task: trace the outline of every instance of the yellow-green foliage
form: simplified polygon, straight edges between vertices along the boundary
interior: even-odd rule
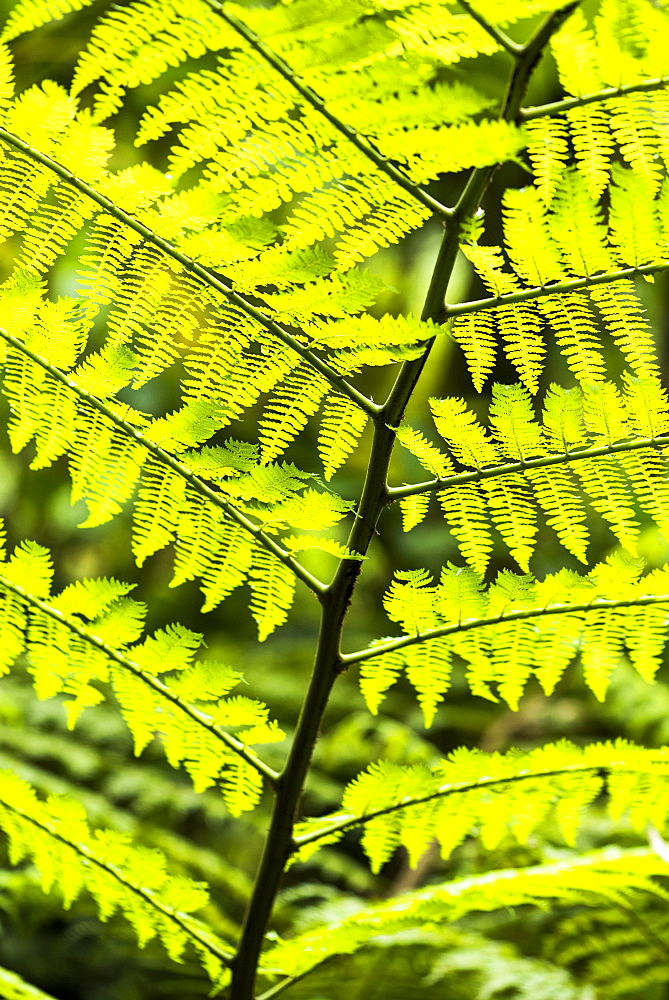
[[[350,781],[334,814],[328,783],[306,781],[333,684],[347,666],[358,669],[362,694],[372,716],[393,684],[405,675],[429,727],[451,686],[516,709],[531,678],[550,695],[574,659],[600,702],[624,655],[648,684],[662,666],[669,615],[669,568],[644,560],[656,531],[669,540],[669,417],[662,347],[644,311],[646,280],[669,269],[668,11],[662,2],[615,0],[558,9],[548,0],[350,0],[223,3],[219,0],[137,0],[102,6],[90,0],[14,0],[6,5],[0,43],[0,361],[9,446],[30,471],[68,469],[71,502],[85,508],[80,527],[104,530],[112,518],[127,514],[133,561],[175,589],[196,580],[206,615],[240,589],[262,642],[289,621],[288,649],[321,618],[315,665],[288,750],[264,758],[253,749],[285,738],[264,703],[239,692],[237,669],[199,656],[204,636],[174,623],[144,634],[147,608],[117,579],[78,579],[69,565],[55,567],[43,545],[25,540],[0,557],[0,675],[26,668],[39,699],[61,698],[72,729],[109,696],[131,734],[135,755],[159,746],[169,766],[186,771],[196,794],[217,792],[234,818],[272,792],[277,804],[236,956],[190,914],[209,905],[207,889],[118,829],[91,829],[76,795],[46,798],[43,771],[35,769],[34,789],[4,767],[0,772],[0,818],[11,862],[34,864],[45,890],[58,885],[68,907],[84,890],[96,898],[102,920],[120,910],[142,944],[156,936],[176,961],[189,943],[220,997],[232,965],[231,1000],[276,996],[326,960],[368,948],[421,942],[441,956],[423,982],[428,989],[455,969],[472,970],[471,940],[452,921],[534,903],[567,911],[547,937],[551,966],[487,941],[490,969],[478,970],[477,995],[597,1000],[666,978],[656,940],[667,932],[656,875],[666,874],[667,754],[621,741],[577,747],[565,741],[501,755],[463,748],[441,759],[435,743],[370,765]],[[290,928],[290,891],[282,901],[282,939],[262,939],[287,861],[308,859],[339,884],[362,885],[323,849],[357,826],[375,876],[403,845],[415,866],[437,841],[454,877],[380,901],[341,900],[341,920],[307,906]],[[14,59],[29,34],[61,21],[86,34],[69,82],[14,82]],[[382,607],[402,632],[346,654],[345,616],[368,564],[367,602],[387,587]],[[393,259],[427,298],[404,316],[381,254],[428,225],[444,235],[431,272],[410,240]],[[387,538],[382,561],[366,560],[399,506],[408,546]],[[653,849],[591,851],[602,839],[643,838],[650,824]],[[467,843],[476,837],[491,870],[465,878]],[[41,994],[0,968],[0,992],[18,1000]],[[480,289],[460,303],[446,299],[467,272]],[[299,810],[304,781],[322,816],[309,820]],[[504,845],[514,838],[527,853],[508,871]],[[596,944],[598,920],[610,953],[630,945],[618,966]],[[366,873],[362,895],[393,893]],[[175,858],[188,854],[182,838],[165,836]],[[288,713],[301,673],[286,678]],[[648,934],[629,915],[650,912]],[[433,493],[447,526],[430,518]],[[244,839],[256,850],[260,818]],[[551,85],[554,101],[528,104]],[[511,980],[528,972],[535,993]],[[172,574],[158,561],[172,547]],[[266,985],[252,985],[259,963]]]

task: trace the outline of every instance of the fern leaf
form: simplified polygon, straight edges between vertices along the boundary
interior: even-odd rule
[[[494,322],[491,314],[488,310],[456,317],[453,321],[451,331],[453,338],[462,348],[475,389],[480,393],[495,365],[497,350],[497,342],[493,334]]]
[[[498,451],[471,411],[467,407],[464,401],[453,397],[443,399],[430,398],[430,408],[438,431],[448,443],[458,461],[466,466],[481,469],[484,465],[493,464],[498,458]]]
[[[589,537],[586,514],[581,498],[575,487],[572,475],[569,470],[553,466],[550,470],[526,470],[525,474],[537,502],[547,516],[546,523],[554,529],[564,547],[582,563],[586,563],[586,553]]]
[[[438,478],[442,478],[448,473],[453,472],[453,466],[449,459],[444,455],[418,431],[406,425],[402,425],[397,432],[397,439],[420,463],[427,472]]]
[[[254,546],[250,576],[250,583],[252,594],[250,606],[251,613],[257,625],[259,641],[264,641],[277,627],[285,622],[293,601],[295,582],[295,576],[286,566],[265,550]]]
[[[480,489],[475,485],[461,485],[455,490],[439,492],[438,498],[450,530],[459,543],[463,556],[475,572],[482,576],[486,571],[493,545],[490,533],[486,503]]]
[[[259,439],[263,463],[268,463],[280,456],[305,426],[308,420],[318,409],[329,388],[327,380],[313,371],[309,365],[300,365],[297,369],[276,386],[271,400],[265,409],[259,425]]]
[[[557,247],[553,244],[548,226],[546,211],[536,189],[528,187],[521,190],[509,190],[504,194],[503,209],[504,232],[508,255],[517,274],[530,285],[544,285],[548,282],[563,277],[563,270]]]
[[[512,555],[522,569],[528,570],[529,562],[534,550],[534,540],[537,530],[536,518],[533,506],[530,502],[528,488],[522,477],[516,474],[481,480],[480,488],[487,497],[492,520],[507,544]]]
[[[216,526],[213,537],[214,542],[209,561],[203,573],[201,588],[205,600],[202,607],[203,612],[212,610],[240,585],[244,584],[251,567],[253,546],[249,533],[231,521],[227,520]]]
[[[361,666],[360,675],[360,690],[369,711],[374,715],[378,715],[378,708],[386,692],[398,679],[404,660],[401,652],[395,652],[391,651],[364,662]]]
[[[275,946],[265,956],[266,967],[289,976],[303,975],[332,955],[348,954],[362,947],[375,936],[441,922],[448,924],[470,912],[489,912],[510,906],[532,904],[545,907],[549,900],[567,905],[582,902],[584,891],[588,893],[587,900],[611,893],[629,907],[634,905],[639,895],[661,891],[651,878],[663,874],[662,862],[649,849],[625,850],[611,849],[534,867],[496,871],[405,893],[399,910],[396,901],[377,904],[342,921],[323,925]]]
[[[182,876],[168,875],[167,859],[157,851],[132,847],[126,835],[107,830],[90,831],[82,807],[72,799],[52,797],[44,802],[39,801],[30,787],[19,779],[5,771],[0,776],[2,791],[1,822],[9,838],[11,862],[16,865],[24,858],[30,858],[40,873],[44,892],[58,885],[67,906],[84,891],[93,894],[103,921],[118,908],[130,922],[141,945],[157,936],[172,959],[179,961],[187,944],[192,944],[200,953],[209,952],[207,964],[220,978],[227,955],[226,949],[209,934],[199,935],[197,925],[189,922],[187,915],[205,906],[208,896],[203,886]]]
[[[658,370],[656,352],[651,332],[643,314],[640,304],[632,286],[626,282],[618,282],[615,292],[608,286],[603,285],[590,289],[589,294],[599,310],[609,331],[635,375],[642,378],[657,377]]]
[[[669,428],[669,418],[667,393],[656,378],[642,379],[627,375],[624,379],[624,388],[626,412],[628,421],[636,433],[652,439],[660,434],[664,434]]]
[[[27,982],[18,975],[5,968],[0,968],[0,988],[6,1000],[56,1000],[52,996],[45,993],[41,990]]]
[[[417,494],[412,496],[407,497],[400,499],[400,507],[402,519],[402,525],[403,531],[408,532],[421,523],[427,515],[429,509],[430,499],[429,494]]]
[[[613,150],[613,141],[608,130],[608,117],[605,111],[596,106],[586,106],[569,110],[567,114],[571,138],[575,154],[577,167],[582,174],[587,188],[592,198],[597,200],[609,183],[609,165]]]
[[[651,185],[649,181],[628,169],[615,164],[612,174],[609,215],[610,241],[619,264],[635,267],[657,262],[661,256],[659,252],[661,241],[660,231],[654,208]]]
[[[600,344],[596,319],[585,295],[573,292],[557,296],[549,296],[540,302],[539,308],[549,323],[551,328],[572,372],[579,381],[600,382],[605,378],[605,363]]]
[[[167,545],[175,538],[180,516],[185,502],[186,486],[185,480],[171,469],[167,469],[156,462],[149,461],[141,476],[139,494],[133,509],[134,528],[132,542],[133,552],[137,565],[141,567],[147,558]]]
[[[81,527],[91,527],[103,524],[117,514],[131,495],[140,476],[142,466],[148,455],[141,446],[105,425],[106,420],[94,421],[83,419],[78,423],[79,431],[72,460],[72,503],[81,498],[86,500],[89,513]],[[97,423],[104,427],[102,438],[97,437]],[[99,450],[106,442],[108,446],[106,452]]]
[[[630,95],[627,101],[612,101],[609,106],[612,112],[609,124],[614,137],[620,148],[621,153],[634,170],[636,174],[645,180],[650,194],[655,193],[662,179],[662,174],[656,158],[656,153],[660,138],[647,115],[645,102],[641,95]]]
[[[169,587],[177,587],[186,581],[203,574],[210,560],[217,526],[222,517],[222,510],[205,501],[188,486],[185,493],[183,511],[176,527],[177,539],[175,550],[175,558],[174,573]]]
[[[499,443],[504,455],[522,462],[528,459],[546,454],[541,429],[535,420],[530,395],[523,387],[516,385],[505,385],[497,384],[492,387],[492,400],[490,408],[490,421],[492,433]]]
[[[430,727],[434,719],[438,706],[449,686],[451,667],[451,648],[447,638],[432,643],[411,647],[407,650],[405,658],[407,678],[416,692],[426,728]],[[417,857],[421,856],[427,844],[426,842]]]
[[[527,129],[529,140],[527,151],[533,170],[538,194],[546,206],[550,205],[552,201],[565,170],[568,153],[567,131],[564,119],[556,117],[527,122]]]
[[[82,9],[92,4],[95,0],[20,0],[10,12],[3,33],[3,40],[11,40],[26,32],[42,26],[52,20],[61,18],[71,12]]]
[[[328,393],[324,403],[319,432],[318,443],[319,456],[323,464],[326,481],[330,481],[335,472],[341,467],[355,448],[367,422],[367,415],[349,398],[337,393]]]
[[[548,219],[551,234],[559,246],[563,261],[570,272],[578,276],[591,274],[600,270],[604,271],[613,269],[613,260],[608,244],[608,233],[603,223],[601,209],[598,203],[592,198],[582,173],[572,168],[564,171],[551,206],[551,213]]]
[[[95,100],[95,120],[102,120],[115,112],[120,107],[125,89],[149,83],[170,67],[178,64],[186,55],[197,56],[222,47],[233,38],[230,30],[211,8],[195,0],[189,0],[188,9],[189,17],[185,17],[186,10],[171,3],[161,5],[151,0],[143,0],[140,6],[132,11],[123,10],[110,12],[98,22],[86,51],[80,56],[73,84],[73,93],[77,94],[94,82],[101,80],[100,93]],[[176,22],[180,25],[179,31],[175,31]]]

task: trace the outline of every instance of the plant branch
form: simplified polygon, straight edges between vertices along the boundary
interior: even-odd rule
[[[479,789],[487,789],[539,778],[551,778],[573,773],[614,770],[620,773],[639,773],[639,768],[630,767],[626,762],[619,763],[614,761],[607,765],[591,763],[573,764],[564,767],[535,770],[494,778],[487,777],[472,781],[442,786],[434,792],[418,797],[407,796],[398,803],[357,816],[351,815],[325,828],[293,838],[295,852],[307,844],[313,843],[336,832],[341,832],[364,825],[380,817],[438,799]],[[668,761],[665,755],[657,761],[667,767]]]
[[[206,715],[175,694],[166,684],[144,671],[138,664],[115,649],[44,601],[36,597],[0,574],[0,589],[10,590],[23,602],[63,625],[75,635],[100,651],[110,660],[145,684],[174,705],[192,720],[205,729],[256,770],[274,787],[280,776],[241,741],[209,721]]]
[[[135,440],[162,463],[184,478],[198,493],[224,512],[228,517],[253,536],[256,541],[283,563],[318,597],[324,593],[326,585],[319,581],[284,549],[274,541],[229,503],[222,499],[221,495],[209,487],[185,466],[118,415],[102,401],[81,388],[78,384],[58,369],[43,359],[14,336],[0,328],[0,337],[45,369],[52,377],[70,389],[83,401],[100,412],[120,429]]]
[[[341,634],[345,617],[361,567],[359,559],[343,559],[322,601],[320,633],[313,669],[286,765],[280,778],[271,821],[232,971],[231,1000],[252,1000],[255,977],[265,932],[285,866],[290,854],[294,821],[323,716],[335,680],[346,664],[340,652]],[[404,364],[375,422],[369,463],[356,515],[347,543],[349,551],[364,556],[374,536],[379,517],[388,500],[386,482],[398,426],[435,341],[430,341],[423,356]],[[473,170],[451,218],[446,220],[446,228],[426,298],[421,319],[438,321],[443,314],[445,293],[458,252],[459,234],[464,221],[477,209],[495,167]],[[504,120],[514,121],[530,75],[543,47],[566,13],[556,12],[550,16],[524,48],[510,77],[509,88],[501,115]]]
[[[89,864],[99,868],[159,912],[164,917],[173,922],[193,940],[229,967],[231,954],[216,945],[205,935],[199,933],[182,915],[161,903],[157,896],[133,882],[125,878],[117,867],[100,859],[84,845],[68,839],[48,825],[41,822],[36,818],[20,810],[10,803],[3,801],[2,808],[14,814],[69,848],[82,859],[84,864]]]
[[[15,135],[0,127],[0,140],[7,143],[54,173],[71,186],[103,208],[109,215],[128,226],[150,243],[178,262],[188,271],[221,294],[229,301],[257,322],[314,368],[335,388],[354,402],[374,420],[379,408],[351,385],[309,349],[303,346],[296,338],[238,292],[225,280],[200,264],[116,205],[112,201],[79,178],[67,168],[50,157],[38,151]]]
[[[565,113],[572,109],[625,96],[632,93],[647,92],[669,86],[669,76],[664,76],[647,80],[636,83],[607,88],[597,92],[577,97],[566,98],[560,101],[520,110],[519,117],[522,122],[534,120],[544,117]]]
[[[259,36],[233,14],[226,10],[225,5],[217,0],[206,0],[237,33],[303,97],[312,108],[321,115],[341,134],[347,139],[380,170],[427,208],[440,217],[449,218],[453,211],[435,199],[386,158],[367,140],[328,109],[324,100],[309,86],[303,83],[291,69],[284,59],[267,46]]]
[[[617,271],[601,273],[578,278],[565,280],[501,295],[454,305],[445,304],[443,321],[457,316],[491,309],[509,304],[542,298],[565,292],[576,291],[595,285],[611,283],[622,280],[631,279],[639,275],[649,275],[669,270],[669,260],[661,263],[657,263],[622,269]]]
[[[481,14],[466,0],[457,0],[458,4],[469,14],[471,18],[479,24],[499,45],[515,58],[519,58],[523,54],[524,46],[514,41],[502,31],[489,21]]]
[[[623,441],[604,446],[584,449],[494,466],[485,467],[473,472],[466,472],[422,483],[388,489],[388,502],[391,503],[410,496],[442,491],[446,488],[531,470],[555,466],[576,461],[644,449],[659,448],[663,445],[669,445],[669,435],[630,441]]]
[[[411,636],[405,636],[348,654],[340,654],[345,667],[372,659],[383,654],[445,636],[449,636],[482,628],[494,627],[505,623],[556,615],[578,614],[591,612],[613,610],[620,608],[649,606],[659,604],[669,604],[669,594],[615,600],[598,599],[587,603],[550,606],[522,610],[487,618],[476,619],[431,629]]]

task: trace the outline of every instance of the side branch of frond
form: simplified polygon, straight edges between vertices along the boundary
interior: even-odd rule
[[[190,470],[172,456],[146,437],[136,428],[113,412],[105,403],[84,390],[65,374],[47,362],[16,338],[0,328],[0,337],[45,369],[52,377],[69,388],[83,401],[103,414],[110,421],[154,455],[162,464],[166,465],[187,481],[194,490],[224,512],[227,516],[255,538],[258,543],[283,563],[313,592],[319,597],[326,590],[325,585],[310,573],[285,550],[216,492],[210,488]]]
[[[516,58],[520,57],[524,50],[524,46],[515,42],[495,25],[489,21],[480,13],[466,0],[457,0],[458,4],[505,50],[510,54]]]
[[[70,840],[49,826],[40,822],[37,818],[26,813],[7,802],[3,802],[2,807],[24,821],[29,823],[56,841],[60,842],[79,856],[84,864],[92,865],[117,881],[124,887],[181,929],[186,935],[226,965],[230,964],[232,956],[212,942],[207,935],[202,935],[185,920],[179,913],[164,905],[152,893],[124,877],[116,865],[109,864],[99,858],[84,845]]]
[[[0,588],[10,591],[24,603],[63,625],[76,636],[97,649],[118,666],[130,673],[180,710],[197,724],[203,727],[256,770],[274,786],[278,778],[278,774],[261,760],[239,740],[210,722],[204,714],[181,698],[159,679],[146,672],[135,662],[104,642],[81,625],[66,616],[46,602],[29,593],[0,574]]]
[[[452,795],[493,788],[540,778],[549,779],[575,773],[599,772],[604,770],[629,771],[634,770],[624,761],[620,762],[612,761],[608,766],[598,763],[590,763],[586,762],[541,770],[528,770],[523,773],[518,773],[495,778],[483,778],[472,781],[446,785],[428,794],[421,796],[405,796],[401,802],[359,815],[349,815],[325,828],[298,836],[294,840],[293,850],[297,850],[308,844],[313,843],[334,833],[342,833],[350,829],[362,826],[378,818],[439,799],[446,798]],[[667,758],[661,756],[658,760],[666,766]]]
[[[599,273],[578,278],[553,282],[549,284],[526,289],[520,291],[454,305],[446,303],[444,307],[445,319],[450,319],[460,315],[473,313],[523,301],[533,300],[589,287],[633,278],[639,275],[650,275],[669,270],[669,261],[627,268],[616,271]]]
[[[260,37],[233,14],[226,10],[225,5],[217,0],[208,0],[209,4],[215,9],[232,29],[236,32],[285,80],[320,114],[338,131],[343,135],[380,170],[422,204],[438,216],[448,219],[452,214],[452,209],[448,208],[432,197],[421,187],[415,183],[387,159],[366,139],[340,119],[327,108],[323,99],[310,87],[301,81],[282,58],[264,43]]]
[[[410,636],[405,636],[348,654],[341,654],[341,660],[346,667],[377,657],[390,652],[445,636],[449,636],[484,628],[494,627],[511,622],[556,615],[566,615],[594,611],[607,611],[619,608],[638,607],[669,603],[669,594],[653,595],[617,600],[597,599],[587,603],[563,604],[522,610],[487,618],[475,619],[436,628]]]
[[[335,388],[354,402],[373,419],[377,419],[378,407],[287,331],[217,275],[194,260],[120,208],[61,164],[36,149],[0,126],[0,140],[12,146],[53,172],[71,186],[103,208],[107,213],[139,234],[147,241],[181,264],[185,269],[218,292],[285,344],[317,371]]]
[[[607,88],[597,92],[582,96],[569,98],[539,106],[520,110],[519,117],[522,122],[526,122],[553,115],[564,113],[575,108],[622,97],[632,93],[647,92],[669,86],[669,76],[664,76],[643,81],[637,83]]]
[[[387,502],[391,503],[411,496],[441,491],[453,487],[507,475],[520,473],[530,470],[555,466],[582,460],[645,449],[658,448],[669,444],[669,435],[659,435],[653,438],[645,438],[618,442],[608,445],[555,454],[528,460],[487,467],[471,472],[466,472],[427,482],[398,487],[390,487],[387,492]]]

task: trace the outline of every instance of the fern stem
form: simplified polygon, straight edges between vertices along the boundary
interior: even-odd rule
[[[52,377],[66,386],[87,404],[99,411],[120,429],[139,443],[160,461],[185,479],[198,493],[220,509],[232,520],[254,537],[258,543],[283,563],[318,597],[326,591],[326,585],[316,578],[287,551],[275,542],[234,507],[208,486],[185,466],[145,436],[136,428],[119,416],[101,400],[84,390],[65,374],[43,359],[11,334],[0,328],[0,337],[45,369]]]
[[[639,768],[630,767],[626,762],[619,763],[614,761],[607,765],[590,763],[572,764],[562,767],[539,770],[528,770],[521,773],[494,778],[481,778],[477,780],[445,786],[432,793],[417,797],[406,796],[398,803],[356,816],[351,816],[326,828],[294,838],[294,850],[298,850],[308,844],[313,843],[336,832],[341,832],[364,825],[380,817],[435,800],[480,789],[482,790],[539,778],[548,779],[574,773],[600,772],[615,771],[619,773],[639,773]],[[658,762],[666,768],[667,756],[658,756]]]
[[[300,713],[286,765],[279,779],[272,815],[236,955],[232,962],[231,1000],[252,1000],[257,967],[266,929],[286,863],[291,851],[293,827],[304,783],[332,687],[341,668],[339,653],[340,623],[346,609],[341,607],[341,594],[331,589],[323,606],[318,646],[310,682]]]
[[[473,313],[509,304],[552,296],[563,292],[574,291],[601,284],[606,284],[633,278],[639,275],[649,275],[669,270],[669,261],[660,263],[656,263],[622,269],[617,271],[601,273],[578,278],[560,281],[515,292],[453,305],[446,303],[444,307],[444,317],[448,319],[465,314]]]
[[[474,472],[467,472],[423,483],[400,487],[388,488],[388,502],[391,503],[409,496],[441,491],[447,488],[535,469],[554,466],[586,459],[650,448],[659,448],[663,445],[669,445],[669,435],[630,441],[623,441],[604,446],[583,449],[532,459],[483,468]]]
[[[526,122],[544,117],[566,113],[571,109],[625,96],[632,93],[647,92],[669,86],[669,75],[642,81],[638,83],[622,85],[618,87],[605,88],[600,91],[577,97],[566,98],[562,100],[526,109],[520,109],[519,116],[521,121]]]
[[[427,208],[441,218],[449,218],[453,210],[445,206],[431,196],[385,157],[367,140],[328,109],[323,99],[309,86],[303,83],[282,57],[269,48],[258,35],[234,15],[227,11],[224,4],[214,0],[206,0],[237,33],[303,97],[312,108],[321,115],[373,163],[380,170]]]
[[[520,57],[523,52],[523,46],[513,40],[472,7],[468,0],[457,0],[458,4],[504,49],[515,58]]]
[[[207,935],[200,934],[183,916],[163,905],[157,897],[152,893],[124,877],[116,865],[109,864],[100,859],[84,845],[68,839],[48,825],[41,823],[38,819],[19,809],[9,802],[3,801],[2,808],[12,813],[70,849],[83,859],[83,863],[92,865],[103,871],[155,909],[164,917],[176,924],[191,940],[197,941],[200,946],[229,967],[231,959],[231,953],[219,947],[211,941]]]
[[[322,719],[335,680],[347,662],[339,651],[344,620],[361,568],[359,559],[343,559],[322,600],[320,632],[313,670],[285,768],[280,777],[271,821],[236,956],[232,964],[231,1000],[252,1000],[256,971],[265,932],[285,866],[293,846],[292,832],[305,778],[310,764]],[[388,501],[387,478],[398,426],[431,350],[432,339],[421,357],[404,364],[385,402],[378,412],[364,485],[347,545],[350,551],[364,556],[374,536],[379,518]],[[444,309],[444,299],[457,254],[461,226],[468,216],[477,209],[495,167],[473,169],[468,183],[446,227],[421,317],[439,322]],[[502,114],[504,120],[514,120],[532,71],[551,33],[575,5],[571,3],[568,8],[550,15],[523,49],[511,75]]]
[[[15,135],[0,126],[0,140],[17,149],[54,173],[71,186],[103,208],[107,213],[133,230],[215,290],[257,322],[314,368],[335,388],[354,402],[374,420],[379,409],[375,404],[351,385],[296,338],[235,290],[226,280],[199,264],[193,259],[120,208],[57,161],[35,149]]]
[[[145,672],[139,665],[68,617],[42,600],[29,593],[0,574],[0,589],[10,590],[24,603],[34,608],[68,628],[72,633],[100,651],[110,660],[134,676],[181,710],[187,716],[214,736],[261,774],[272,787],[276,786],[279,775],[242,742],[210,722],[205,713],[199,711],[172,691],[169,687],[157,678]]]
[[[586,603],[527,609],[488,618],[474,619],[459,623],[432,629],[410,636],[406,636],[355,652],[348,654],[341,654],[341,659],[346,667],[365,661],[395,650],[429,641],[436,638],[458,634],[482,628],[492,627],[506,623],[547,616],[575,614],[579,613],[630,607],[639,607],[660,604],[669,604],[669,594],[663,594],[616,600],[599,599]]]

